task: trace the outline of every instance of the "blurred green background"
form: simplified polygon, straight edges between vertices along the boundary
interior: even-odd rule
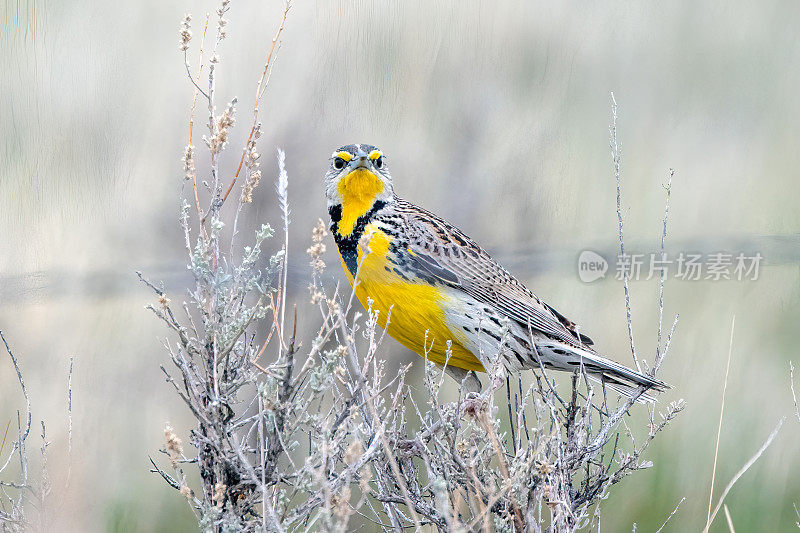
[[[608,140],[610,91],[617,96],[623,157],[623,206],[629,250],[645,253],[658,249],[667,169],[674,168],[668,252],[761,252],[765,258],[757,281],[666,281],[665,323],[681,315],[663,377],[673,386],[661,402],[685,398],[689,406],[647,452],[656,467],[626,479],[602,505],[603,531],[655,531],[684,495],[686,499],[666,530],[700,530],[705,522],[720,402],[732,317],[736,325],[716,484],[717,493],[764,440],[779,418],[792,415],[788,361],[800,362],[795,346],[800,315],[800,98],[800,4],[791,1],[739,2],[527,2],[363,1],[297,1],[291,11],[272,80],[262,104],[264,178],[247,224],[279,222],[272,185],[275,147],[286,149],[293,217],[292,285],[296,301],[307,299],[306,247],[313,223],[326,216],[322,180],[332,149],[350,142],[369,142],[388,154],[397,193],[438,213],[476,238],[548,302],[581,325],[602,351],[630,364],[622,285],[611,276],[586,284],[577,277],[577,254],[588,248],[613,257],[616,239],[615,191]],[[181,300],[187,282],[178,216],[180,195],[187,193],[180,158],[185,143],[191,90],[178,49],[177,27],[185,11],[194,13],[193,64],[203,16],[218,6],[208,2],[57,2],[2,0],[0,18],[0,326],[21,361],[33,402],[34,420],[47,420],[56,493],[51,501],[60,531],[190,531],[195,522],[182,497],[148,472],[148,459],[161,445],[167,420],[185,437],[193,422],[161,376],[163,326],[142,307],[153,298],[134,278],[137,268],[164,282],[174,300]],[[726,499],[737,531],[786,531],[795,527],[794,503],[800,504],[800,422],[790,417],[773,445]],[[219,55],[218,105],[239,96],[239,120],[222,168],[234,167],[246,133],[257,80],[283,4],[235,0]],[[657,283],[632,282],[636,345],[649,361],[654,355],[657,321]],[[0,432],[23,404],[10,361],[0,355]],[[66,492],[66,378],[69,355],[75,355],[72,485]],[[400,363],[417,357],[390,340],[387,355]],[[343,279],[329,241],[329,283]],[[711,531],[728,530],[721,514]]]

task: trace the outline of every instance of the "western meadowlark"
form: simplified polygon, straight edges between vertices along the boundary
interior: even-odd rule
[[[389,318],[388,333],[412,351],[446,368],[450,374],[473,390],[480,388],[480,382],[472,371],[482,371],[489,366],[487,355],[500,353],[508,371],[544,367],[570,371],[583,367],[589,376],[628,396],[641,385],[663,391],[665,384],[601,356],[591,348],[592,341],[580,332],[578,326],[536,296],[463,232],[435,215],[395,195],[385,156],[376,147],[365,144],[346,145],[333,153],[325,181],[326,195],[332,230],[346,275],[352,285],[356,279],[355,294],[364,306],[378,312],[378,324],[384,329]]]

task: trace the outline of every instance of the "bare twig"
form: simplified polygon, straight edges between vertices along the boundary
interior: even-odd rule
[[[31,407],[30,399],[24,381],[17,359],[11,350],[6,340],[1,331],[0,332],[0,338],[3,342],[6,350],[13,363],[17,376],[26,404],[26,419],[25,430],[20,435],[20,444],[26,440],[30,432],[32,422]]]
[[[612,123],[610,129],[610,141],[613,165],[616,182],[616,209],[618,220],[620,252],[620,261],[625,261],[625,253],[623,233],[623,221],[621,203],[621,164],[620,166],[621,153],[617,138],[617,111],[618,107],[613,92],[611,93],[612,107]],[[630,298],[628,282],[629,272],[629,268],[626,266],[623,273],[623,282],[625,298],[628,333],[629,337],[631,353],[637,370],[641,373],[641,368],[637,356],[634,343],[632,323],[632,318]]]
[[[203,59],[203,54],[209,19],[208,13],[205,18],[205,23],[199,49],[198,68],[196,79],[193,79],[189,71],[188,55],[184,52],[184,60],[189,78],[195,88],[192,99],[189,122],[189,134],[188,143],[184,157],[186,170],[191,176],[192,181],[196,212],[198,219],[202,221],[203,215],[200,203],[197,185],[197,174],[194,167],[193,152],[194,151],[193,138],[194,115],[196,106],[198,93],[202,94],[206,99],[208,96],[198,85],[204,64]]]
[[[664,291],[664,286],[666,275],[666,269],[663,264],[666,259],[665,250],[665,243],[667,232],[667,224],[669,212],[669,203],[671,191],[672,179],[674,175],[674,170],[670,168],[667,185],[665,187],[666,193],[663,226],[660,243],[660,259],[662,263],[660,267],[658,308],[659,315],[658,322],[658,328],[656,348],[656,354],[653,373],[660,365],[662,359],[661,352],[663,314],[664,301],[663,299]]]
[[[656,373],[660,368],[662,363],[668,352],[673,334],[678,322],[679,316],[677,313],[674,318],[673,323],[668,334],[663,350],[659,353],[658,353],[652,370],[650,375],[654,377]]]
[[[656,533],[660,533],[667,524],[672,517],[677,513],[678,509],[683,501],[685,501],[686,497],[682,497],[681,499],[667,518],[659,528],[656,532]]]
[[[33,474],[29,466],[28,445],[27,441],[30,435],[32,415],[30,398],[17,357],[11,350],[1,331],[0,337],[14,365],[20,387],[26,402],[25,424],[21,412],[17,411],[18,432],[7,460],[0,467],[0,473],[4,472],[15,457],[18,465],[17,481],[0,481],[0,490],[7,501],[0,502],[0,530],[12,532],[23,531],[33,528],[40,529],[50,529],[48,519],[49,512],[48,497],[53,489],[48,469],[48,448],[50,443],[47,439],[45,421],[40,421],[41,426],[40,467],[37,474]],[[4,447],[10,424],[9,421],[0,449],[1,453]],[[68,432],[71,438],[71,406],[68,406],[69,427]],[[37,520],[32,522],[29,509],[35,509]],[[13,498],[6,488],[17,490]],[[71,392],[71,370],[70,368],[69,388]]]
[[[242,167],[246,153],[247,147],[252,139],[258,123],[260,99],[266,86],[264,81],[268,82],[267,76],[274,61],[273,55],[276,51],[276,46],[284,29],[288,13],[291,7],[291,0],[287,0],[285,6],[281,22],[273,38],[265,63],[263,71],[257,85],[255,101],[253,111],[253,123],[239,163],[230,184],[222,197],[223,202],[226,200],[237,180]]]

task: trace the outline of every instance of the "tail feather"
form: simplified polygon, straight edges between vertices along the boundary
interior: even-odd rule
[[[618,383],[611,382],[597,375],[587,374],[590,380],[602,384],[617,393],[628,398],[632,398],[638,392],[639,387]],[[651,404],[657,401],[655,397],[645,392],[638,396],[636,400],[637,403],[646,403]]]
[[[544,365],[560,369],[573,371],[583,366],[590,378],[603,383],[613,390],[627,397],[632,397],[642,386],[660,393],[670,387],[664,382],[627,367],[591,351],[559,342],[550,341],[535,345]],[[639,401],[649,402],[656,401],[652,396],[644,394],[639,397]]]

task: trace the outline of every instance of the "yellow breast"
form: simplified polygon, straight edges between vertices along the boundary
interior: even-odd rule
[[[358,263],[360,267],[355,294],[365,308],[369,307],[368,299],[372,299],[372,309],[379,312],[377,324],[386,329],[386,321],[389,316],[388,333],[406,347],[438,364],[444,364],[446,360],[447,340],[452,341],[451,354],[448,365],[470,370],[484,371],[480,361],[463,344],[467,342],[462,333],[451,331],[447,324],[447,318],[444,310],[450,303],[450,297],[437,287],[423,283],[408,282],[392,270],[394,265],[386,259],[391,238],[373,225],[368,225],[365,230],[369,244],[369,252],[365,255],[361,245],[358,250]],[[342,260],[343,267],[352,286],[353,276]]]

